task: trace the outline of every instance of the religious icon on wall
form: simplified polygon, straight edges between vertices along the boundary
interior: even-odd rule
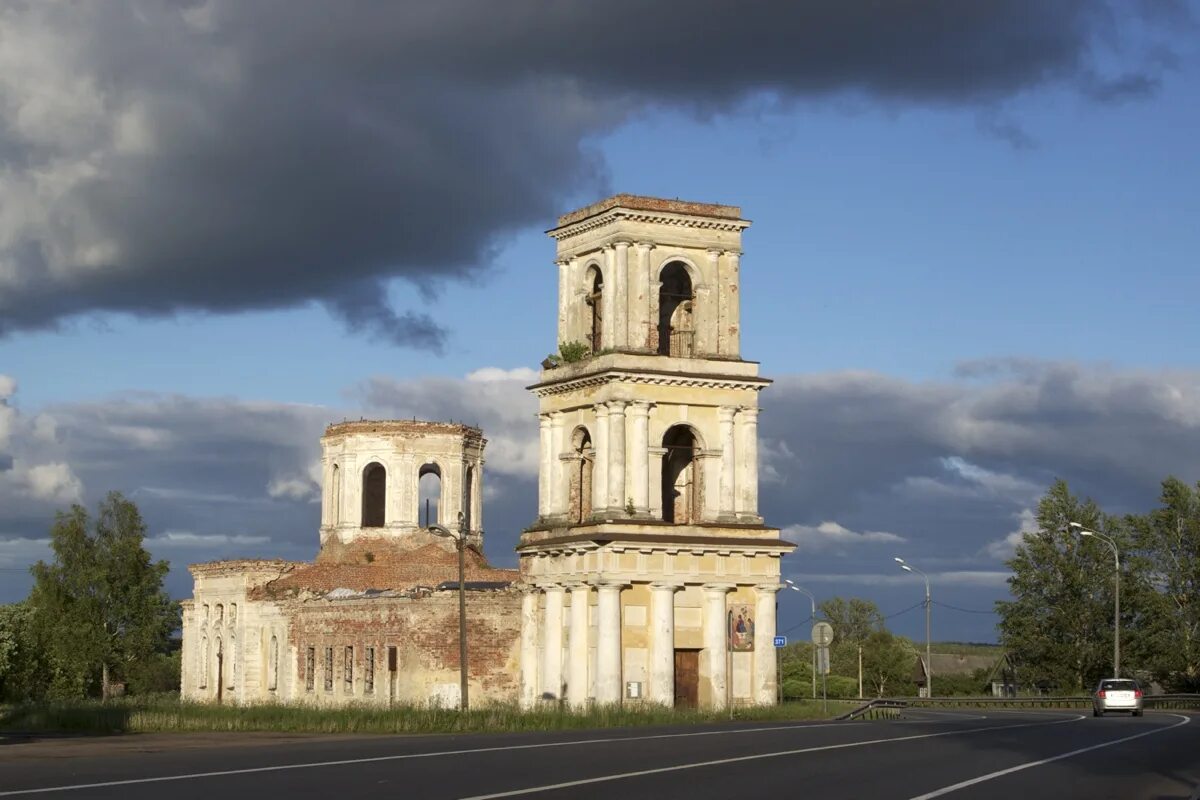
[[[729,649],[733,652],[739,652],[754,651],[754,622],[751,604],[732,604],[728,613],[728,629]]]

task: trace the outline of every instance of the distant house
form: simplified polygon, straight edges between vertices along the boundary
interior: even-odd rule
[[[1015,694],[1015,675],[1005,651],[998,654],[978,654],[932,653],[930,657],[934,679],[940,676],[973,675],[980,670],[986,671],[987,676],[978,689],[982,692],[987,690],[994,696],[1007,696]],[[929,696],[927,691],[929,671],[923,655],[918,655],[914,664],[912,676],[918,687],[920,696]]]

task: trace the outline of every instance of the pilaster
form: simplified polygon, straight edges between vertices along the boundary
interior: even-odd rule
[[[521,650],[521,687],[520,702],[523,708],[530,708],[535,705],[539,695],[538,644],[538,611],[539,591],[533,587],[526,587],[522,595],[520,644]]]
[[[704,584],[703,641],[709,676],[711,707],[718,710],[728,707],[728,664],[726,600],[728,593],[735,588],[733,584],[711,583]]]
[[[776,628],[776,595],[780,587],[777,583],[755,586],[756,596],[754,650],[753,698],[755,703],[761,705],[774,705],[777,701],[777,657],[774,646],[774,639]]]
[[[563,642],[563,613],[565,588],[557,584],[543,585],[544,597],[543,623],[541,632],[542,652],[541,688],[543,700],[562,700],[563,672],[562,668]]]
[[[609,426],[608,444],[609,448],[608,469],[608,496],[606,504],[610,512],[623,516],[627,515],[625,510],[628,500],[625,490],[626,440],[625,411],[627,402],[618,400],[608,402],[609,415],[608,420]]]
[[[596,453],[593,468],[593,488],[592,492],[593,508],[593,515],[599,516],[608,509],[609,483],[610,443],[608,418],[609,410],[607,405],[603,403],[598,403],[593,408],[596,424],[594,447]]]
[[[651,596],[650,664],[648,697],[651,702],[669,706],[674,704],[675,677],[674,672],[674,595],[683,585],[672,582],[656,582],[650,584]]]
[[[598,624],[596,702],[602,704],[617,704],[621,702],[622,658],[620,593],[624,587],[622,583],[604,582],[598,584]]]
[[[568,585],[571,596],[568,645],[567,700],[571,707],[579,709],[586,707],[588,696],[588,664],[589,646],[588,637],[589,627],[588,614],[591,589],[586,583],[573,583]]]

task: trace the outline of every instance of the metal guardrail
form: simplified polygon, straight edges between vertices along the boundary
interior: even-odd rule
[[[892,718],[897,716],[897,711],[908,706],[908,702],[903,700],[887,699],[882,698],[872,700],[835,719],[839,720]]]
[[[863,717],[878,708],[960,708],[964,707],[981,708],[1057,708],[1086,709],[1092,706],[1092,695],[1077,695],[1071,696],[976,697],[894,698],[876,699],[837,719],[853,719]],[[1165,709],[1200,710],[1200,694],[1162,694],[1144,696],[1144,707],[1154,709]]]

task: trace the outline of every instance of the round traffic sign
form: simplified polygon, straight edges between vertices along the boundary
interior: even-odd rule
[[[833,639],[834,633],[832,626],[827,622],[821,621],[814,624],[812,631],[812,640],[815,645],[822,647],[826,647],[830,645]]]

